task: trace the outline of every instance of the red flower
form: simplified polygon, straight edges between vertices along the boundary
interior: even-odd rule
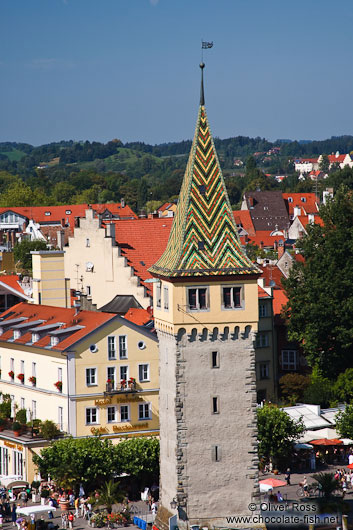
[[[107,379],[107,383],[109,384],[113,382],[112,381],[111,379]]]
[[[28,381],[34,385],[36,385],[36,377],[34,376],[30,376],[32,377],[29,377]]]
[[[11,379],[15,378],[14,377],[14,371],[10,370],[8,374]]]
[[[61,393],[62,389],[62,381],[58,381],[54,383],[54,385]]]
[[[24,378],[25,377],[23,373],[21,373],[17,375],[17,377],[23,384]]]

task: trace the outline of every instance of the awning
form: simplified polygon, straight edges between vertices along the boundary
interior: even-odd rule
[[[50,511],[56,511],[56,508],[48,505],[38,505],[40,506],[23,507],[19,507],[16,509],[16,513],[27,516],[28,517],[32,514],[47,513]]]
[[[294,449],[296,450],[313,449],[313,445],[306,443],[296,443],[298,444],[294,444]]]
[[[341,440],[337,439],[333,439],[321,438],[323,439],[319,439],[311,440],[311,444],[318,446],[326,446],[343,445],[343,443]]]
[[[23,480],[24,479],[20,476],[12,475],[7,476],[5,475],[1,475],[0,478],[0,483],[7,488],[21,487],[25,487],[29,484],[28,482]]]

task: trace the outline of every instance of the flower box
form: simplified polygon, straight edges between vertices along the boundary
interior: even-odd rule
[[[21,384],[24,384],[24,381],[25,377],[23,373],[21,373],[17,375],[17,378],[20,380]]]
[[[62,381],[58,381],[54,383],[54,385],[60,393],[61,391],[62,393]]]

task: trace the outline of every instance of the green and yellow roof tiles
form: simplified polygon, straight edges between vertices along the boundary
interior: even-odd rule
[[[220,166],[211,134],[204,105],[200,105],[195,134],[180,193],[178,205],[167,246],[165,251],[157,263],[150,268],[151,273],[159,276],[170,277],[183,277],[196,276],[249,274],[258,273],[256,266],[249,260],[243,251],[239,241],[238,234],[225,186]]]

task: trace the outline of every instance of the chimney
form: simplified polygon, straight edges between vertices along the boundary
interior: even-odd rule
[[[285,246],[283,241],[281,239],[278,244],[278,260],[282,257],[285,251]]]
[[[112,238],[114,242],[115,240],[115,223],[110,223],[106,225],[106,237]]]
[[[301,215],[301,208],[296,206],[294,208],[294,218]]]
[[[125,199],[123,198],[121,198],[121,208],[124,208],[125,206]]]
[[[63,249],[64,243],[64,230],[58,230],[57,233],[57,247],[61,250]]]
[[[74,304],[73,305],[75,309],[75,312],[74,317],[75,317],[79,314],[81,306],[81,304],[80,300],[74,300]]]

